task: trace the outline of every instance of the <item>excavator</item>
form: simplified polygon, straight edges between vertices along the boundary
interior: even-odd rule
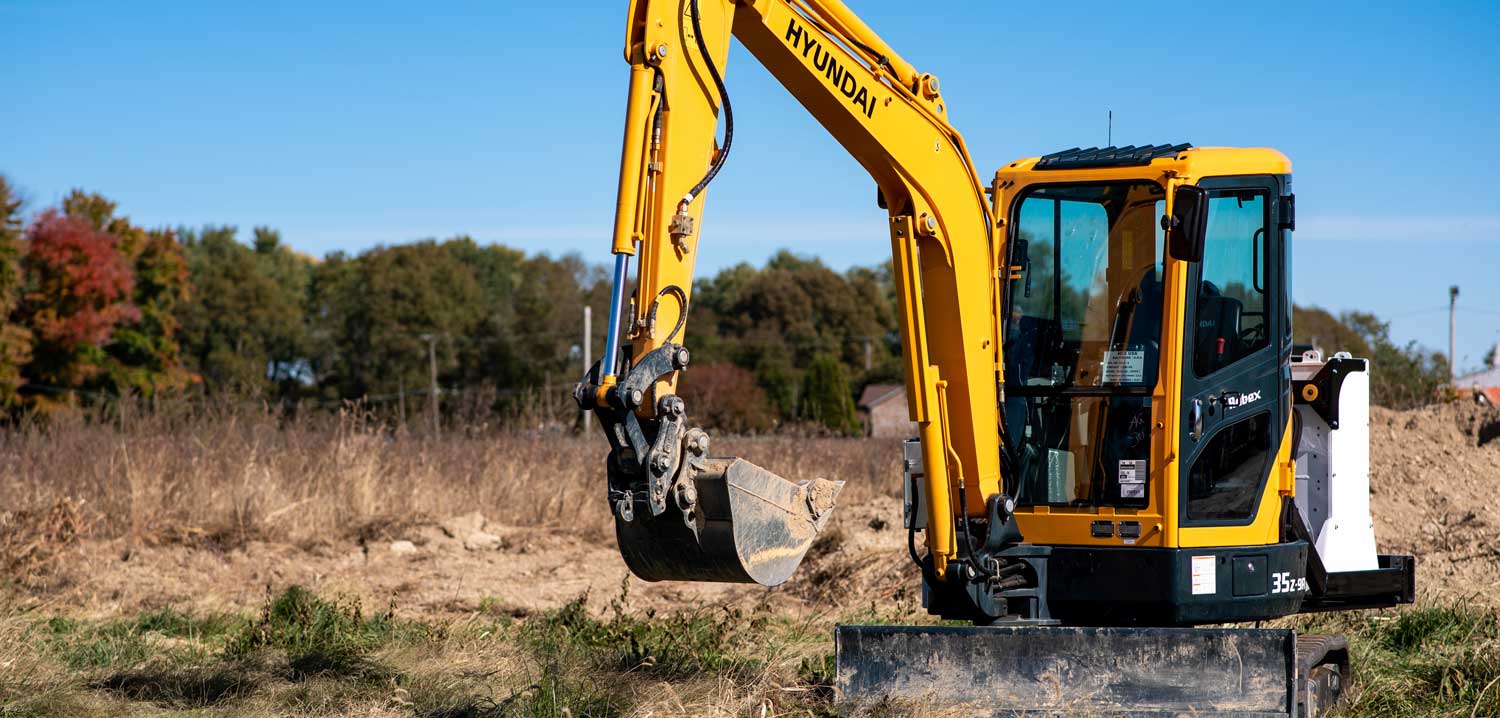
[[[842,481],[789,481],[742,458],[714,456],[675,387],[692,360],[685,333],[707,188],[730,156],[736,126],[723,72],[735,37],[874,179],[877,205],[887,212],[909,414],[920,435],[904,444],[904,528],[926,610],[945,621],[928,626],[838,626],[836,693],[846,702],[901,700],[962,707],[976,715],[1315,716],[1331,711],[1351,678],[1348,647],[1341,636],[1304,636],[1291,629],[1227,626],[1308,612],[1388,607],[1413,601],[1416,563],[1411,556],[1378,554],[1368,505],[1368,361],[1293,345],[1289,293],[1295,206],[1289,159],[1276,150],[1167,144],[1066,150],[1010,162],[982,181],[935,76],[916,70],[839,0],[630,0],[624,49],[629,81],[613,240],[613,288],[605,353],[574,388],[579,406],[597,416],[608,440],[607,493],[623,561],[641,579],[781,584],[791,577],[833,512]]]

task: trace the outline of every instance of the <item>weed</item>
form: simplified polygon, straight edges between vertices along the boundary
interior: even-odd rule
[[[585,596],[557,610],[540,615],[524,625],[523,634],[538,655],[546,656],[568,651],[583,656],[596,668],[621,672],[639,671],[663,678],[682,678],[706,672],[727,673],[750,670],[760,662],[737,651],[754,628],[739,611],[732,609],[683,611],[660,616],[652,612],[639,616],[626,612],[621,601],[615,602],[606,621],[597,619],[588,614]]]
[[[267,602],[257,620],[244,624],[241,630],[229,638],[226,651],[228,656],[246,656],[263,649],[275,649],[286,652],[288,676],[294,680],[302,680],[315,675],[330,674],[359,679],[379,679],[388,677],[388,672],[367,655],[391,639],[396,631],[390,612],[367,617],[357,599],[325,600],[298,586],[293,586],[274,599]]]

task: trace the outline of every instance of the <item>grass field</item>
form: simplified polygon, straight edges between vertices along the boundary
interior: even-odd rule
[[[0,716],[277,716],[322,715],[451,717],[468,716],[588,717],[633,716],[833,716],[831,628],[835,622],[911,621],[913,606],[872,607],[866,612],[795,619],[766,610],[704,609],[650,614],[630,612],[622,594],[593,607],[583,598],[552,611],[520,618],[487,606],[467,617],[439,622],[401,617],[401,612],[292,588],[268,597],[261,610],[247,614],[190,615],[167,608],[112,620],[84,621],[34,612],[8,612],[0,624]],[[1306,631],[1342,631],[1351,638],[1358,678],[1345,716],[1500,716],[1500,614],[1455,606],[1424,606],[1396,612],[1292,622]],[[927,715],[919,706],[873,708],[874,715]]]

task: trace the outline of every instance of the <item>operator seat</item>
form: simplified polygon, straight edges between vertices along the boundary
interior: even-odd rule
[[[1240,336],[1243,305],[1239,300],[1226,296],[1211,282],[1204,281],[1200,285],[1197,304],[1197,326],[1195,332],[1195,369],[1202,375],[1226,366],[1240,355]]]

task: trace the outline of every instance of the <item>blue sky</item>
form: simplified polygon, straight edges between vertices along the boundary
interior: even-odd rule
[[[462,233],[534,251],[575,252],[606,261],[621,130],[626,67],[621,56],[626,1],[217,3],[0,0],[0,166],[39,209],[76,186],[105,193],[145,225],[273,225],[297,249],[314,254]],[[1446,349],[1446,287],[1460,284],[1460,365],[1474,365],[1500,334],[1500,194],[1493,176],[1500,158],[1500,3],[1195,4],[1183,17],[1147,4],[849,1],[910,62],[941,77],[953,121],[963,131],[983,175],[1016,158],[1105,142],[1105,111],[1114,110],[1116,144],[1161,142],[1276,147],[1293,158],[1299,209],[1293,290],[1298,301],[1334,309],[1369,309],[1391,320],[1396,337]],[[871,181],[741,48],[735,48],[726,77],[737,113],[735,150],[710,195],[699,274],[741,261],[759,262],[783,246],[841,267],[882,261],[889,247]]]

